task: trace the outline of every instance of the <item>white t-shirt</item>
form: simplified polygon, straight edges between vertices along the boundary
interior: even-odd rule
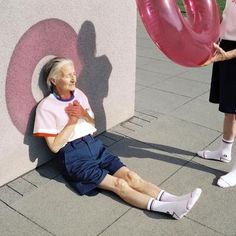
[[[223,19],[221,25],[221,39],[236,41],[236,0],[226,0],[226,3],[225,8],[223,14]]]
[[[38,105],[36,110],[36,114],[34,126],[34,136],[45,137],[51,136],[55,136],[63,130],[68,121],[68,116],[65,111],[66,107],[75,100],[78,100],[80,104],[84,109],[88,109],[88,112],[91,117],[94,118],[94,115],[92,111],[87,98],[85,94],[80,90],[76,88],[74,92],[74,98],[68,101],[60,100],[52,93],[41,101]],[[96,128],[94,126],[83,119],[79,119],[75,127],[74,131],[71,135],[68,141],[69,142],[87,135],[96,132]]]

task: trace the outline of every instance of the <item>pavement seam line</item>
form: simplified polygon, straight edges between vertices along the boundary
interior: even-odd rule
[[[37,188],[39,187],[28,180],[24,178],[24,176],[21,177],[21,178],[30,184]]]
[[[39,224],[23,214],[8,204],[0,199],[0,201],[4,204],[9,208],[26,219],[32,223],[36,225],[45,231],[54,236],[57,236],[51,232],[43,227],[44,226],[39,225]]]
[[[23,194],[19,192],[15,189],[9,185],[8,186],[9,183],[5,185],[9,188],[23,197]],[[20,178],[20,177],[19,176],[19,178]]]
[[[192,220],[191,221],[201,225],[202,226],[203,226],[217,233],[227,236],[227,235],[212,228],[200,222],[198,222],[198,221],[191,218],[187,216],[185,216],[188,220]]]
[[[126,211],[119,217],[104,229],[99,233],[96,235],[98,236],[102,234],[104,232],[109,228],[122,217],[129,212],[132,208],[131,206],[127,211]]]

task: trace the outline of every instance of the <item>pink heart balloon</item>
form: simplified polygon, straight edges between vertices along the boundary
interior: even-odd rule
[[[182,15],[176,0],[136,0],[139,12],[142,20],[148,33],[153,41],[167,57],[178,64],[189,67],[195,67],[200,65],[207,61],[214,51],[213,43],[218,41],[220,29],[220,14],[216,0],[183,0],[187,16],[185,17]]]

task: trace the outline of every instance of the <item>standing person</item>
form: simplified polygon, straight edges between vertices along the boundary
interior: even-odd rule
[[[223,19],[221,25],[221,41],[220,46],[214,44],[216,51],[215,55],[204,65],[214,62],[213,67],[211,87],[209,100],[210,102],[219,104],[219,111],[224,112],[223,137],[222,142],[220,146],[217,150],[213,151],[204,150],[197,153],[201,158],[210,159],[226,162],[231,162],[231,154],[232,148],[236,134],[236,0],[227,0],[223,15]],[[227,174],[220,177],[217,182],[218,186],[225,188],[236,185],[236,161],[235,159],[231,171]]]
[[[90,195],[96,194],[98,188],[114,192],[125,201],[133,206],[143,209],[171,214],[175,219],[180,219],[190,211],[201,195],[201,189],[197,188],[192,192],[182,196],[175,196],[144,180],[134,172],[130,170],[122,163],[118,157],[110,153],[103,145],[101,141],[91,135],[97,130],[94,126],[94,116],[86,96],[82,91],[75,87],[76,83],[76,75],[73,63],[72,61],[64,58],[57,57],[50,60],[45,66],[45,78],[52,93],[42,100],[37,107],[34,128],[34,135],[40,137],[44,137],[50,150],[58,155],[58,160],[62,167],[64,177],[73,188],[81,195],[85,194]]]

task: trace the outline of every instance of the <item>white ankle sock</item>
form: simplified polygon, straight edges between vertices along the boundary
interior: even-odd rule
[[[188,213],[192,208],[195,204],[199,198],[201,194],[202,190],[201,189],[197,189],[186,199],[177,201],[173,201],[169,202],[159,201],[153,198],[150,199],[148,203],[147,209],[153,211],[161,212],[169,214],[176,219],[180,219]]]
[[[235,164],[233,166],[232,170],[227,174],[220,177],[217,183],[217,185],[223,188],[232,187],[236,185],[236,161]]]
[[[222,143],[219,149],[215,151],[210,151],[206,150],[197,152],[197,155],[205,159],[209,159],[218,160],[224,162],[230,162],[231,160],[231,153],[232,147],[234,140],[228,140],[222,139]]]
[[[184,195],[178,196],[171,194],[163,190],[161,190],[161,191],[157,197],[156,199],[160,201],[168,202],[177,201],[185,200],[190,198],[192,194],[195,194],[195,192],[199,191],[197,187],[194,191]]]

